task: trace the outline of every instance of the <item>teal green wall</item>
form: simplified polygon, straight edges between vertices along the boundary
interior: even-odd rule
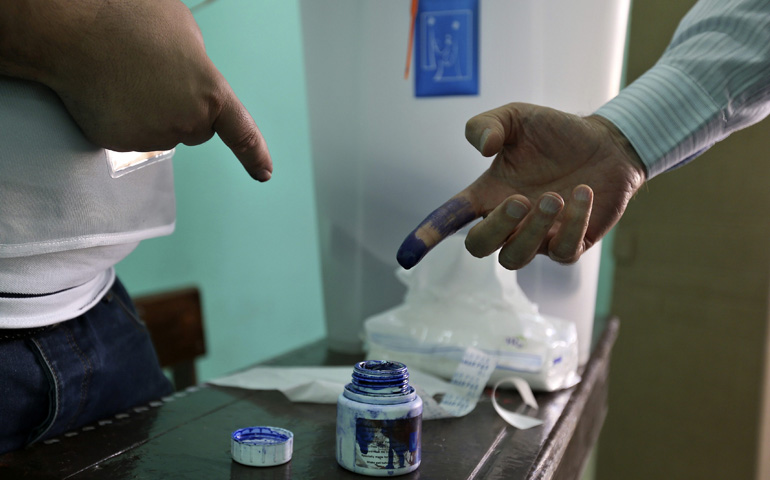
[[[179,146],[174,161],[178,216],[176,231],[172,236],[144,241],[133,254],[117,266],[118,274],[133,295],[195,284],[202,290],[208,355],[197,364],[202,381],[292,349],[325,336],[308,119],[305,93],[300,18],[296,0],[218,0],[194,10],[210,56],[255,119],[269,145],[275,167],[273,179],[261,185],[247,175],[238,161],[217,137],[198,147]],[[188,7],[199,2],[189,0]]]

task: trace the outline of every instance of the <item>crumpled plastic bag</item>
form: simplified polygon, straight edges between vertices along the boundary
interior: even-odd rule
[[[533,390],[552,391],[572,386],[579,381],[577,335],[574,323],[540,314],[536,305],[527,298],[516,281],[516,272],[504,269],[493,255],[478,260],[465,250],[463,236],[456,235],[445,240],[411,270],[398,269],[395,274],[408,288],[403,304],[364,320],[364,331],[368,357],[395,360],[415,368],[449,379],[455,371],[467,348],[474,347],[496,358],[496,368],[487,383],[490,387],[505,377],[519,376],[528,382]]]

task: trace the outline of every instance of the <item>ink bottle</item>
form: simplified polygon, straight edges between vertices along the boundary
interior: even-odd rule
[[[406,366],[399,362],[369,360],[355,364],[351,381],[338,398],[337,411],[336,458],[341,466],[356,473],[373,476],[389,476],[405,474],[418,468],[421,460],[421,437],[422,401],[409,382],[409,374]]]

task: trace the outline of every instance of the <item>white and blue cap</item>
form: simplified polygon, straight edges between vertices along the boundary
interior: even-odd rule
[[[293,449],[293,432],[282,428],[265,426],[256,426],[237,430],[231,434],[231,453],[233,460],[244,465],[253,466],[273,466],[283,464],[291,460]]]

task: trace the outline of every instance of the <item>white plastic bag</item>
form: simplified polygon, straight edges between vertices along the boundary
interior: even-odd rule
[[[572,386],[580,380],[577,375],[578,357],[577,336],[574,323],[539,314],[537,306],[528,300],[516,282],[516,273],[500,267],[494,255],[481,259],[474,258],[464,249],[464,237],[456,235],[445,240],[411,270],[398,269],[395,273],[408,288],[403,304],[367,319],[364,326],[368,357],[401,361],[409,366],[446,378],[451,378],[466,349],[473,346],[496,358],[497,366],[488,382],[490,386],[499,380],[514,375],[524,378],[534,390],[551,391]]]

